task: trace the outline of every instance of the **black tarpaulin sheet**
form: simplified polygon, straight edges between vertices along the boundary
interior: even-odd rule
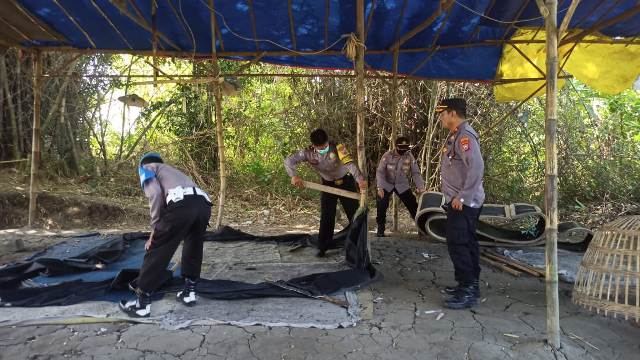
[[[12,264],[0,269],[0,306],[18,306],[27,307],[65,305],[94,300],[106,300],[115,301],[127,293],[128,284],[137,277],[144,253],[144,245],[149,233],[129,233],[118,235],[107,235],[91,234],[87,236],[72,238],[27,258],[24,262]],[[286,284],[314,295],[326,295],[349,289],[358,288],[378,279],[380,275],[371,264],[366,223],[368,213],[364,212],[356,217],[352,226],[334,237],[334,248],[344,244],[346,262],[351,268],[346,270],[311,274],[286,280]],[[207,298],[231,300],[264,297],[303,297],[300,293],[264,282],[255,284],[224,279],[201,279],[197,289],[200,295]],[[207,232],[206,241],[268,241],[307,246],[314,244],[314,236],[307,234],[293,234],[270,236],[257,236],[226,227],[216,232]],[[167,279],[157,294],[178,291],[182,286],[182,282],[168,271],[162,275]]]

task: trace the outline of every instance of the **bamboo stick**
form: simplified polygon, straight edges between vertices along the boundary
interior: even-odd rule
[[[557,77],[558,65],[557,0],[546,0],[545,8],[549,11],[545,18],[546,34],[546,80],[545,143],[546,157],[545,196],[545,210],[548,221],[546,231],[546,286],[547,308],[547,341],[553,348],[557,349],[561,347],[560,338],[559,311],[557,246],[558,214],[558,176],[557,153],[557,106],[558,98]]]
[[[514,276],[519,277],[521,274],[521,272],[512,268],[511,268],[506,265],[490,259],[482,254],[481,256],[480,254],[480,259],[484,261],[486,263],[496,268],[506,272]]]
[[[366,182],[367,179],[367,171],[365,151],[365,117],[364,113],[365,99],[364,79],[365,75],[364,64],[365,47],[364,44],[365,39],[364,8],[364,0],[357,0],[356,5],[356,22],[358,43],[356,47],[356,59],[355,63],[356,81],[356,110],[357,132],[357,148],[358,166]],[[367,200],[366,192],[362,192],[360,198],[360,207],[365,208]]]
[[[303,180],[304,186],[306,188],[328,193],[357,200],[361,199],[360,198],[360,194],[358,193],[345,190],[329,186]]]
[[[226,182],[227,178],[226,173],[225,154],[225,150],[223,132],[222,103],[222,95],[219,81],[213,81],[213,89],[215,101],[215,109],[214,113],[215,117],[218,156],[219,164],[219,174],[220,182],[218,206],[217,216],[214,228],[218,229],[222,224],[222,220],[226,194]],[[212,61],[214,68],[214,77],[218,78],[220,74],[220,68],[218,62],[216,43],[216,19],[215,14],[212,10],[210,17],[211,29]],[[213,0],[209,0],[209,7],[213,10],[214,6]]]
[[[393,73],[391,93],[391,123],[392,127],[391,142],[391,150],[395,150],[395,146],[397,135],[398,101],[397,95],[398,89],[398,77],[397,79],[398,63],[399,53],[397,49],[393,52],[393,58],[392,69]],[[398,230],[398,199],[396,194],[392,192],[392,203],[393,223],[392,230],[397,233]]]
[[[30,179],[29,202],[29,207],[28,226],[31,227],[35,224],[38,188],[38,176],[40,159],[41,139],[40,129],[41,121],[41,106],[42,84],[42,53],[36,52],[34,62],[34,78],[33,83],[34,105],[34,111],[32,137],[32,149],[31,164]]]
[[[499,255],[486,251],[481,254],[489,258],[503,263],[516,269],[537,277],[543,277],[545,276],[543,272],[526,264],[520,262],[516,260],[512,259]]]

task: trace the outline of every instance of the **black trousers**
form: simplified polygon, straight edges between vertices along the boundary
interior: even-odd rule
[[[319,250],[327,250],[332,244],[335,225],[336,210],[338,199],[339,199],[350,225],[359,206],[359,202],[357,200],[323,192],[322,191],[320,200],[321,204],[320,226],[319,231],[318,246]],[[349,174],[338,180],[332,181],[322,180],[323,184],[329,186],[342,189],[353,192],[358,192],[358,188],[353,177]]]
[[[458,283],[462,284],[478,280],[481,270],[479,264],[479,245],[476,230],[481,208],[474,208],[464,205],[462,211],[453,209],[449,203],[447,207],[446,237],[449,255],[454,266],[455,275],[455,279]]]
[[[170,261],[182,240],[184,239],[181,262],[181,270],[182,276],[196,279],[200,277],[203,254],[203,239],[211,214],[211,205],[200,195],[186,195],[184,199],[176,203],[171,203],[167,206],[155,228],[150,249],[146,252],[137,282],[138,289],[145,293],[150,294],[157,290],[166,279],[159,275],[164,273]]]
[[[386,223],[386,214],[390,203],[391,195],[395,192],[398,196],[409,212],[412,218],[415,219],[416,214],[418,205],[415,197],[410,189],[402,193],[398,193],[395,187],[392,192],[384,191],[384,195],[381,199],[378,195],[376,204],[377,206],[377,216],[376,218],[378,229],[384,231]]]

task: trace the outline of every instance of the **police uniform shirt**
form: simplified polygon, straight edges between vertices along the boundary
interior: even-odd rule
[[[381,157],[376,173],[376,182],[377,188],[390,192],[395,188],[399,194],[404,192],[410,189],[410,178],[412,178],[415,184],[418,189],[424,189],[425,185],[420,173],[420,170],[414,157],[410,151],[406,151],[402,156],[395,149],[387,152]]]
[[[482,180],[484,171],[484,163],[482,158],[478,135],[472,127],[467,122],[463,122],[459,127],[450,133],[442,150],[441,163],[441,175],[442,191],[447,202],[451,202],[454,198],[458,198],[465,205],[475,208],[481,207],[484,201],[485,197]]]
[[[311,147],[297,152],[285,159],[284,164],[286,171],[290,177],[297,176],[297,166],[302,162],[307,162],[325,181],[335,181],[344,177],[347,173],[351,173],[358,182],[364,180],[356,164],[353,161],[346,147],[342,144],[336,144],[330,143],[328,152],[324,154],[320,154],[315,148]]]
[[[144,189],[145,195],[149,200],[151,220],[151,228],[154,229],[156,225],[160,220],[162,210],[165,208],[166,204],[167,191],[179,186],[185,188],[196,187],[196,184],[186,175],[180,171],[168,165],[161,163],[151,163],[143,166],[146,169],[154,172],[156,176],[144,182]]]

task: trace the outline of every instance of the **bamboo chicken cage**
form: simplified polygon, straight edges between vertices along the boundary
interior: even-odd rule
[[[622,316],[626,319],[633,319],[640,324],[640,216],[626,216],[609,223],[596,232],[581,262],[572,294],[573,302],[588,309],[605,315]]]

